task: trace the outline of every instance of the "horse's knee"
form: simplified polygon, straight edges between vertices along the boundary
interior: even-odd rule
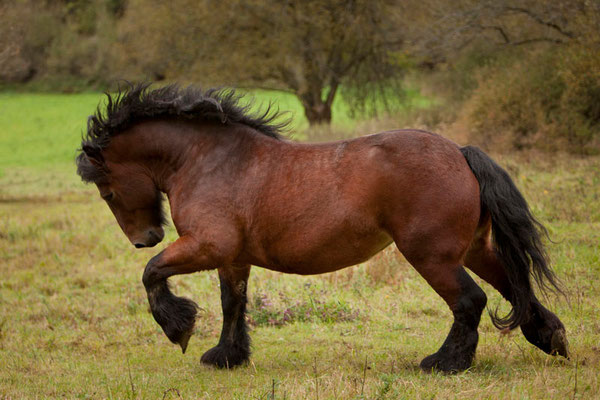
[[[142,278],[142,282],[149,293],[151,290],[161,278],[159,274],[158,265],[160,257],[160,254],[151,258],[146,265]]]

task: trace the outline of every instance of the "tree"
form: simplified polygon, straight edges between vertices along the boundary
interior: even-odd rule
[[[596,0],[461,0],[450,2],[443,0],[420,0],[414,2],[413,12],[420,17],[419,23],[414,19],[411,25],[413,38],[418,51],[433,64],[451,59],[458,51],[474,42],[486,42],[498,47],[519,46],[542,43],[553,45],[560,45],[593,40],[597,41],[600,36],[600,2]]]
[[[124,32],[147,32],[142,39],[131,34],[123,52],[137,57],[136,61],[155,77],[179,78],[185,77],[240,86],[256,86],[290,91],[300,99],[310,125],[330,122],[332,104],[342,85],[361,93],[352,104],[358,110],[371,100],[385,97],[391,90],[384,91],[383,84],[397,86],[402,64],[397,62],[397,52],[402,44],[396,21],[396,12],[391,1],[347,0],[312,0],[298,1],[256,0],[252,1],[232,0],[228,1],[208,0],[201,2],[186,0],[175,0],[166,7],[150,0],[137,0],[128,7],[124,20],[128,25]],[[145,15],[143,20],[134,16]]]

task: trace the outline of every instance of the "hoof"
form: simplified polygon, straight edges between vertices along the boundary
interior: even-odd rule
[[[452,355],[442,354],[438,352],[423,359],[420,364],[420,368],[425,372],[437,371],[447,373],[457,373],[466,370],[471,366],[472,358],[466,357],[457,357]]]
[[[181,298],[173,296],[170,300],[166,307],[153,310],[153,315],[155,319],[159,324],[168,338],[172,343],[180,345],[183,353],[185,353],[190,339],[194,331],[196,316],[197,305],[189,299]]]
[[[546,353],[552,355],[559,355],[569,359],[568,342],[564,326],[560,320],[552,313],[541,306],[537,306],[540,310],[531,321],[521,325],[521,330],[527,340],[531,343],[539,348]]]
[[[568,345],[568,341],[566,337],[566,333],[564,329],[557,329],[552,333],[551,344],[551,355],[559,355],[569,359]]]
[[[182,350],[182,354],[185,354],[188,344],[189,340],[193,334],[194,326],[192,325],[191,329],[186,332],[184,332],[181,336],[179,340],[179,344]]]
[[[243,364],[249,360],[249,351],[240,348],[232,347],[227,347],[219,345],[207,351],[201,358],[201,362],[205,364],[215,366],[219,368],[231,368]]]

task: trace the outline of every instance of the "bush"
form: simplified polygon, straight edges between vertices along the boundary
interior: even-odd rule
[[[37,9],[31,1],[0,4],[0,13],[2,17],[0,25],[0,82],[24,82],[33,77],[36,73],[44,68],[44,64],[47,53],[47,48],[58,31],[60,27],[59,23],[52,11],[44,8]]]
[[[564,84],[564,90],[560,99],[560,108],[561,112],[557,115],[555,136],[565,136],[572,148],[586,152],[600,152],[600,50],[590,51],[584,48],[568,51],[563,61],[561,71],[559,71],[560,77]]]
[[[118,74],[112,67],[116,55],[113,48],[116,41],[115,27],[118,9],[122,0],[74,0],[65,5],[51,2],[41,2],[33,0],[24,0],[19,2],[0,4],[0,14],[3,18],[0,24],[0,84],[12,84],[33,83],[33,88],[67,90],[76,90],[100,86],[104,87],[107,82],[115,78]]]
[[[566,150],[570,152],[587,154],[600,152],[600,52],[574,45],[560,48],[552,47],[526,56],[509,66],[495,64],[478,70],[478,84],[463,109],[471,131],[472,140],[488,147],[507,146],[511,148],[537,147],[546,150]]]

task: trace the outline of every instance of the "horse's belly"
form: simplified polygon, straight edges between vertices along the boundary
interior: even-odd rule
[[[275,271],[305,275],[317,274],[330,272],[366,261],[391,243],[392,239],[387,233],[381,230],[367,234],[361,233],[341,234],[326,239],[316,240],[310,240],[284,241],[271,248],[265,255],[264,260],[255,264]]]

